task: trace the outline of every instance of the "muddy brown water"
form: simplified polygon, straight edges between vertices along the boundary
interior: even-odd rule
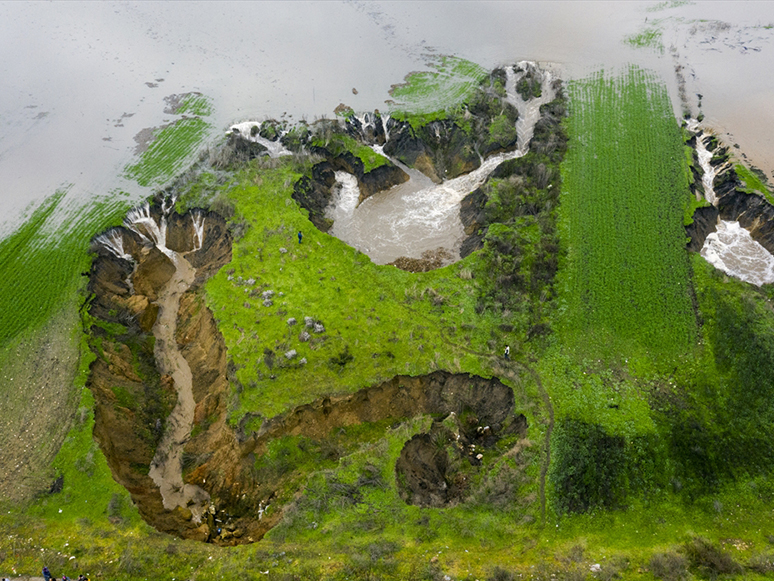
[[[195,10],[181,10],[177,3],[112,2],[0,3],[0,72],[4,81],[0,97],[0,238],[16,228],[26,207],[35,206],[61,186],[69,189],[59,220],[77,221],[85,206],[108,197],[119,188],[137,202],[150,192],[122,176],[124,166],[135,159],[135,135],[175,119],[166,109],[165,97],[198,90],[213,99],[213,137],[222,133],[231,123],[248,119],[330,116],[341,101],[361,111],[385,108],[389,87],[411,71],[425,69],[428,54],[454,54],[490,68],[523,59],[557,63],[564,78],[576,78],[603,67],[608,70],[632,63],[656,70],[667,82],[677,113],[681,112],[674,63],[685,66],[686,93],[695,105],[697,92],[703,95],[702,107],[708,121],[770,175],[774,168],[774,112],[769,103],[774,90],[774,30],[765,28],[774,18],[767,2],[699,2],[652,12],[655,2],[351,2],[274,2],[250,3],[198,3]],[[661,26],[665,53],[629,47],[621,40],[656,22]]]

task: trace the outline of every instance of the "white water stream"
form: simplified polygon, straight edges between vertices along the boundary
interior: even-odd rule
[[[520,111],[517,123],[517,150],[494,155],[482,161],[480,166],[467,174],[436,184],[421,172],[407,167],[395,159],[390,159],[410,176],[409,181],[369,197],[358,206],[359,191],[355,177],[343,172],[336,172],[337,191],[325,215],[334,221],[330,233],[369,256],[375,263],[386,264],[402,256],[420,258],[423,252],[444,248],[458,256],[460,246],[465,236],[459,213],[460,204],[464,197],[482,185],[496,167],[504,161],[526,155],[536,122],[540,119],[540,106],[554,99],[555,95],[551,86],[552,76],[549,71],[539,71],[534,63],[520,62],[518,72],[507,66],[506,100]],[[527,70],[537,71],[543,84],[541,96],[525,102],[515,89],[517,83]],[[376,152],[385,155],[380,147],[375,146]]]
[[[232,133],[235,130],[239,131],[242,137],[246,140],[258,143],[266,147],[268,155],[273,158],[285,155],[291,155],[292,153],[281,142],[279,138],[274,142],[261,136],[257,133],[253,134],[253,127],[260,127],[260,123],[253,121],[244,121],[230,126],[228,133]]]
[[[708,235],[700,253],[708,262],[720,270],[743,281],[759,286],[774,282],[774,256],[752,238],[751,234],[736,221],[718,220],[716,231]],[[703,171],[702,182],[705,192],[705,200],[716,206],[718,201],[714,191],[714,179],[721,169],[711,165],[712,153],[707,150],[705,142],[709,139],[710,135],[700,130],[697,120],[691,119],[686,127],[692,131],[700,131],[696,138],[697,155]]]
[[[124,221],[125,226],[168,256],[176,268],[172,277],[161,291],[156,302],[160,309],[157,320],[152,330],[155,340],[154,354],[159,372],[172,377],[178,397],[177,403],[167,419],[165,430],[150,467],[149,475],[160,489],[165,509],[170,510],[180,506],[190,509],[194,520],[198,523],[209,504],[209,494],[198,486],[184,483],[182,475],[182,457],[184,445],[190,436],[194,418],[195,404],[192,388],[192,376],[190,367],[180,352],[176,341],[177,317],[181,297],[189,288],[195,278],[195,270],[183,255],[166,247],[167,216],[173,206],[174,201],[162,205],[162,216],[157,224],[147,203],[130,211]],[[192,216],[194,244],[192,252],[201,249],[204,235],[204,214],[194,212]],[[127,257],[123,250],[123,244],[113,235],[107,235],[102,241],[109,250],[118,256]]]

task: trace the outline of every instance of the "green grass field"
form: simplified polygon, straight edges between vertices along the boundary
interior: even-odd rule
[[[568,344],[585,350],[590,356],[620,357],[673,358],[690,351],[696,337],[696,325],[691,304],[690,270],[685,251],[684,208],[688,200],[688,179],[680,130],[674,118],[665,89],[649,74],[634,67],[621,76],[612,77],[602,74],[570,84],[571,114],[569,119],[570,149],[562,167],[561,232],[568,256],[559,293],[566,309],[563,335]]]
[[[475,314],[476,280],[459,278],[459,271],[470,268],[470,260],[428,273],[411,274],[390,266],[375,266],[370,259],[337,239],[315,229],[292,197],[292,182],[300,176],[292,160],[280,160],[273,169],[261,169],[258,163],[241,174],[236,182],[221,194],[236,208],[233,220],[247,225],[244,237],[234,242],[232,262],[206,284],[207,301],[216,318],[237,371],[237,377],[243,386],[236,417],[248,410],[269,417],[328,393],[347,393],[401,374],[419,375],[439,368],[482,373],[488,368],[476,353],[492,354],[487,344],[493,320]],[[311,341],[303,342],[298,339],[304,328],[304,316],[323,322],[325,332],[317,335],[310,329]],[[274,291],[273,306],[264,307],[261,292]],[[196,198],[182,197],[182,205],[196,205]],[[288,361],[283,354],[294,348],[297,358]],[[303,231],[303,244],[297,243],[297,231]],[[298,322],[294,327],[287,324],[291,317]],[[203,191],[193,183],[191,192]],[[306,357],[306,365],[297,363]]]

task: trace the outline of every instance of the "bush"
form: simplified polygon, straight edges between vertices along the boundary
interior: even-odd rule
[[[626,478],[629,461],[626,452],[626,443],[624,437],[608,435],[600,426],[573,419],[564,419],[557,423],[552,444],[552,466],[550,478],[554,489],[555,501],[560,512],[585,512],[594,508],[613,508],[621,505],[625,498],[627,486]]]
[[[701,575],[713,579],[717,579],[719,575],[734,575],[742,572],[741,566],[733,560],[733,558],[708,540],[701,537],[694,537],[682,546],[691,568]]]
[[[654,577],[667,581],[680,581],[686,578],[688,573],[687,560],[684,556],[674,552],[667,552],[665,553],[657,553],[652,556],[649,564],[649,568]]]

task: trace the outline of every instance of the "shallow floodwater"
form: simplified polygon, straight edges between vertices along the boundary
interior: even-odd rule
[[[58,188],[69,188],[62,220],[78,221],[79,208],[122,190],[138,201],[150,192],[121,176],[124,167],[135,159],[135,135],[170,120],[163,98],[175,94],[198,90],[213,99],[213,137],[219,136],[232,123],[249,119],[329,116],[341,101],[358,110],[384,109],[389,87],[411,71],[425,69],[428,54],[454,54],[490,68],[523,59],[555,63],[565,79],[633,63],[659,71],[668,84],[678,113],[680,108],[674,64],[683,62],[688,96],[701,92],[706,120],[739,144],[752,161],[770,173],[774,164],[774,111],[769,105],[774,86],[773,30],[761,28],[774,18],[769,3],[701,2],[649,13],[652,2],[350,2],[211,2],[182,7],[180,3],[136,2],[0,3],[0,173],[0,238],[16,227],[25,208],[34,207]],[[663,27],[664,55],[649,48],[634,48],[621,41],[656,21]],[[727,22],[729,27],[690,24],[697,19]]]

